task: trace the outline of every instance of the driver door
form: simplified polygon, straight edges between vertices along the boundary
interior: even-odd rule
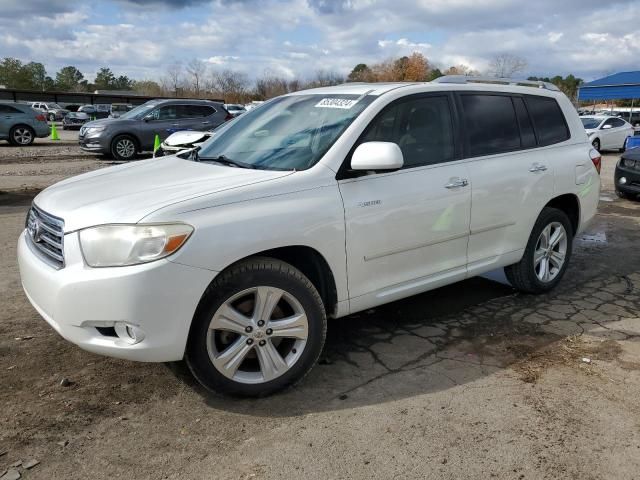
[[[383,141],[398,143],[403,153],[404,168],[391,172],[372,172],[357,176],[348,173],[338,182],[345,210],[348,286],[352,312],[412,295],[449,282],[464,279],[466,272],[471,200],[471,188],[466,164],[455,161],[459,158],[451,106],[451,98],[447,94],[412,96],[390,104],[374,119],[358,142]]]
[[[178,114],[179,105],[173,104],[162,106],[154,110],[145,117],[139,137],[141,141],[143,150],[152,150],[154,144],[155,136],[159,135],[161,141],[165,139],[172,133],[180,129]]]

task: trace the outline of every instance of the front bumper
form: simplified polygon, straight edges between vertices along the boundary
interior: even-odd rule
[[[614,177],[615,189],[626,194],[636,195],[640,195],[640,170],[637,169],[624,167],[617,165],[615,171]],[[620,182],[620,181],[623,176],[626,180],[625,184]]]
[[[79,135],[78,140],[79,145],[82,150],[95,153],[110,154],[110,149],[109,140],[101,135],[90,136],[86,135],[85,136]]]
[[[183,357],[192,318],[202,294],[215,275],[212,271],[181,265],[165,259],[141,265],[112,268],[89,268],[82,261],[77,232],[66,234],[64,238],[65,268],[57,269],[44,262],[23,231],[18,241],[18,261],[23,288],[29,300],[41,316],[65,339],[90,352],[124,359],[151,362],[179,361]],[[132,344],[125,338],[104,335],[97,327],[103,329],[126,325],[138,328],[144,338],[138,343]]]

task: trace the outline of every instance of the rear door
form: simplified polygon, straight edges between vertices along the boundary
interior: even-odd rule
[[[487,271],[510,255],[518,256],[525,245],[532,227],[540,211],[552,196],[554,188],[553,162],[546,156],[553,153],[537,150],[538,146],[546,141],[538,141],[529,112],[530,106],[527,97],[491,92],[484,93],[474,92],[470,93],[460,93],[458,97],[465,137],[465,156],[470,160],[468,164],[472,185],[471,202],[472,206],[468,255],[470,276],[482,271]],[[539,121],[547,121],[542,114]]]
[[[34,122],[32,118],[22,111],[10,105],[0,104],[0,134],[4,137],[8,137],[12,127],[18,123],[22,122],[30,125]]]
[[[467,167],[458,160],[455,124],[452,112],[452,97],[447,94],[411,96],[395,102],[388,106],[374,119],[358,142],[379,141],[394,142],[400,146],[404,157],[404,167],[397,171],[356,175],[347,171],[338,182],[345,210],[347,261],[351,310],[356,311],[423,291],[441,282],[464,278],[466,271],[466,259],[471,200]]]

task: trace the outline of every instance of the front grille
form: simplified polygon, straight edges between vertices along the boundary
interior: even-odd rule
[[[28,213],[26,223],[27,236],[31,245],[40,253],[43,259],[55,267],[60,268],[64,267],[64,221],[41,210],[33,204]]]

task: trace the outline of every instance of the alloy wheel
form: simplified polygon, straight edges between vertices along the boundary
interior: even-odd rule
[[[220,306],[211,319],[207,335],[207,352],[214,367],[224,376],[240,383],[255,384],[268,382],[283,375],[298,361],[306,346],[309,330],[307,315],[300,303],[294,296],[285,290],[268,286],[260,286],[244,290],[230,297]]]
[[[543,229],[538,239],[534,253],[533,260],[535,273],[539,281],[546,283],[552,282],[561,271],[564,264],[567,252],[567,233],[561,222],[552,222]]]
[[[20,127],[15,129],[13,137],[16,143],[23,145],[27,145],[31,143],[33,139],[33,135],[29,129],[24,127]]]
[[[135,152],[135,145],[133,141],[127,138],[124,138],[119,140],[116,144],[116,151],[119,157],[124,158],[129,158],[133,156]]]

